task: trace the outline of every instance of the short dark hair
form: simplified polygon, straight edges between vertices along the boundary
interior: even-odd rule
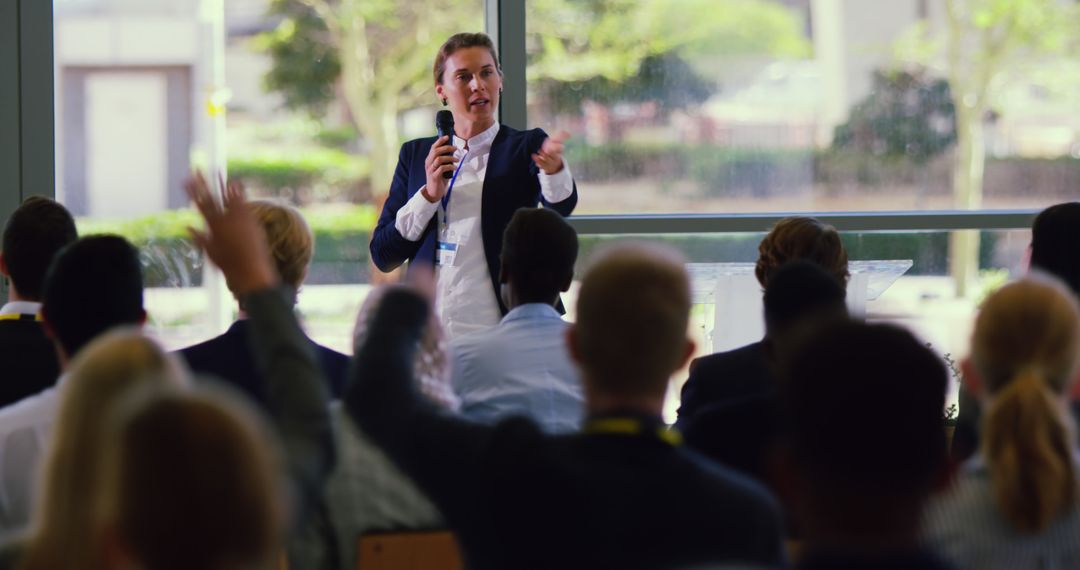
[[[482,47],[488,49],[496,66],[498,73],[502,74],[501,65],[494,45],[490,37],[483,33],[459,33],[451,36],[440,48],[434,61],[433,70],[434,79],[436,84],[442,84],[447,59],[457,50],[474,47]]]
[[[48,270],[42,297],[42,312],[61,347],[70,358],[98,335],[118,325],[137,325],[144,319],[142,274],[138,251],[122,237],[113,235],[97,235],[80,239],[61,250]]]
[[[759,245],[759,256],[755,269],[755,274],[762,287],[767,287],[772,274],[785,263],[798,259],[803,259],[817,264],[833,275],[845,288],[849,277],[847,253],[839,234],[835,228],[814,218],[794,216],[781,219],[769,232]]]
[[[1069,202],[1052,206],[1042,211],[1036,218],[1032,226],[1031,266],[1050,273],[1063,280],[1076,295],[1080,295],[1080,202]]]
[[[74,218],[65,207],[53,200],[40,196],[30,196],[11,215],[3,231],[2,250],[10,280],[20,296],[28,300],[40,300],[47,269],[58,251],[78,238]]]
[[[798,260],[783,265],[773,273],[765,289],[764,297],[764,314],[767,332],[771,336],[781,333],[807,319],[836,317],[846,315],[846,290],[836,278],[818,265],[804,260]]]
[[[501,258],[502,270],[522,303],[548,303],[569,285],[573,277],[579,246],[576,232],[557,212],[543,208],[521,208],[515,212],[504,232]]]
[[[892,325],[859,323],[849,320],[828,324],[795,349],[785,363],[781,379],[783,435],[803,477],[825,496],[864,501],[892,497],[923,498],[929,494],[947,458],[943,419],[947,374],[943,360],[907,331]],[[873,416],[874,429],[866,429],[865,418]]]

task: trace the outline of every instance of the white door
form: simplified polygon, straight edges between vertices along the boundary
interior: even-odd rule
[[[86,82],[86,138],[88,213],[95,217],[125,217],[142,215],[165,210],[167,203],[167,84],[165,74],[160,72],[102,72],[89,75]]]

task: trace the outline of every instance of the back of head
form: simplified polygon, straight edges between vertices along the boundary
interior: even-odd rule
[[[774,338],[782,335],[802,322],[833,318],[846,315],[846,290],[836,278],[818,265],[804,260],[797,260],[783,265],[774,272],[769,280],[764,292],[764,312],[766,327],[769,336]]]
[[[254,214],[266,233],[269,249],[277,270],[284,283],[298,291],[306,276],[314,253],[314,239],[310,228],[300,212],[295,208],[287,204],[272,200],[261,199],[251,201],[250,206]]]
[[[578,241],[576,232],[557,212],[544,208],[522,208],[515,212],[504,233],[501,260],[503,271],[512,286],[519,303],[552,303],[558,294],[568,288],[572,280],[578,252]]]
[[[986,300],[976,321],[972,342],[971,361],[991,400],[984,416],[982,450],[990,472],[999,509],[1015,529],[1022,532],[1042,531],[1076,502],[1077,475],[1074,460],[1072,431],[1061,401],[1074,380],[1080,358],[1080,315],[1075,298],[1063,287],[1049,280],[1028,279],[1005,286]]]
[[[587,388],[617,396],[657,396],[663,394],[670,376],[686,358],[688,345],[687,330],[691,297],[689,282],[681,255],[670,248],[642,244],[616,246],[599,255],[585,274],[578,294],[575,333],[577,357],[582,367]]]
[[[812,262],[823,268],[845,287],[849,277],[847,252],[836,229],[812,217],[789,217],[781,220],[773,227],[759,245],[759,257],[755,269],[755,274],[762,287],[768,287],[770,278],[783,264],[796,260],[804,260]]]
[[[784,438],[801,476],[819,500],[825,500],[837,517],[846,509],[880,508],[879,517],[896,516],[885,509],[916,507],[929,494],[945,460],[943,415],[947,378],[944,362],[910,333],[895,326],[844,321],[827,325],[793,351],[786,363],[782,386],[782,416],[786,422]],[[865,418],[872,414],[875,429],[864,429]]]
[[[99,462],[104,450],[107,421],[127,395],[134,391],[174,386],[187,386],[188,374],[174,356],[167,353],[154,341],[135,330],[121,330],[102,335],[88,345],[71,364],[68,380],[63,384],[58,418],[51,432],[42,485],[38,492],[34,522],[34,531],[25,558],[27,568],[61,568],[76,560],[93,560],[95,546],[90,532],[93,522],[93,499],[97,491]]]
[[[1080,202],[1068,202],[1049,207],[1037,216],[1032,226],[1031,266],[1052,274],[1065,282],[1075,295],[1080,296]]]
[[[276,455],[267,442],[273,440],[252,411],[224,393],[194,392],[175,392],[139,398],[120,414],[101,480],[103,487],[100,521],[138,567],[160,570],[246,568],[271,567],[280,549],[284,523],[283,498]]]
[[[60,252],[48,272],[44,289],[42,312],[61,347],[68,357],[72,357],[97,336],[115,326],[140,324],[145,316],[143,305],[142,273],[137,250],[121,236],[99,235],[82,238],[66,247]]]
[[[77,238],[75,222],[67,209],[53,200],[39,196],[32,196],[24,201],[10,217],[4,229],[1,250],[12,284],[22,298],[28,300],[37,300],[41,298],[46,272],[57,252]]]

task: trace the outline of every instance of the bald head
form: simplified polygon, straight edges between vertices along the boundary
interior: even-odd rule
[[[663,396],[670,375],[684,364],[693,346],[687,335],[690,301],[690,287],[682,256],[672,249],[649,245],[618,245],[597,257],[584,277],[578,296],[576,323],[572,338],[572,349],[583,370],[588,391],[613,396],[634,398]]]

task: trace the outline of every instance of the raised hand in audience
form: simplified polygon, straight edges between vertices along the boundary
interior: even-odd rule
[[[218,205],[202,172],[198,171],[185,181],[185,189],[206,222],[206,230],[188,229],[195,243],[206,252],[210,260],[222,270],[230,290],[238,296],[254,291],[276,286],[280,279],[272,265],[264,232],[249,208],[242,185],[238,182],[221,180],[223,189],[222,204]]]

